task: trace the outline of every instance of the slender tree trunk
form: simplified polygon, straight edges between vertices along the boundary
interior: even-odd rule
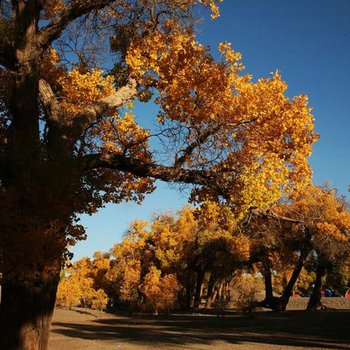
[[[230,296],[229,283],[227,282],[225,282],[224,287],[224,300],[225,302],[229,302],[230,300]]]
[[[270,267],[266,268],[264,266],[264,271],[265,289],[265,300],[268,305],[270,303],[273,298],[273,293],[272,280],[272,276],[271,272]]]
[[[272,278],[270,262],[269,263],[268,257],[266,257],[262,260],[263,268],[263,272],[265,288],[265,299],[261,302],[258,304],[261,306],[274,309],[275,305],[275,299],[276,299],[273,295]]]
[[[322,284],[323,284],[322,280],[325,274],[326,270],[326,268],[324,264],[319,264],[316,271],[316,278],[313,290],[307,306],[307,310],[316,310],[317,308],[318,307],[322,305],[321,300]]]
[[[186,310],[190,310],[192,306],[192,295],[193,287],[191,279],[190,273],[187,273],[186,280],[186,287],[185,304],[185,308]]]
[[[218,295],[218,286],[216,286],[212,295],[209,302],[210,307],[214,304],[217,299]]]
[[[209,308],[211,305],[211,300],[213,295],[216,279],[215,280],[215,276],[212,272],[210,275],[210,277],[208,283],[208,288],[206,301],[205,308]]]
[[[201,300],[201,296],[202,286],[205,275],[205,271],[199,270],[197,273],[196,287],[194,301],[194,307],[195,309],[199,308]]]
[[[219,301],[222,301],[222,294],[224,283],[225,282],[221,282],[218,287],[218,297]]]
[[[274,310],[279,311],[285,311],[291,295],[295,284],[296,283],[304,264],[305,260],[308,256],[311,250],[307,247],[302,250],[297,263],[289,280],[288,283],[284,289],[284,290],[281,297],[277,300]]]
[[[54,308],[57,288],[59,278],[58,276],[51,281],[28,285],[24,283],[19,284],[5,283],[2,286],[2,294],[0,314],[0,328],[1,350],[46,350],[48,346],[48,341],[51,321]]]

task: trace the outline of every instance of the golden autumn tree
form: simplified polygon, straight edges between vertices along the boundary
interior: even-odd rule
[[[266,211],[262,211],[255,209],[252,210],[252,216],[249,221],[249,226],[247,229],[247,233],[250,237],[252,261],[264,277],[265,287],[265,298],[259,305],[277,310],[285,310],[294,287],[306,259],[312,250],[311,237],[308,229],[303,222],[295,218],[283,215],[281,208],[285,208],[286,204],[279,204]],[[273,294],[274,289],[282,296],[276,298]]]
[[[91,261],[89,258],[82,258],[64,271],[65,276],[63,278],[59,283],[56,302],[59,306],[71,308],[73,306],[81,306],[101,310],[106,307],[108,300],[107,295],[102,288],[100,281],[100,275],[97,271],[104,273],[105,269],[99,264],[95,264],[96,261],[100,264],[101,260]],[[94,255],[99,257],[99,251]]]
[[[179,284],[175,275],[173,274],[168,274],[162,277],[161,276],[161,271],[154,266],[151,266],[147,274],[144,279],[141,289],[144,294],[146,298],[146,302],[145,307],[153,309],[154,313],[158,315],[158,311],[164,311],[168,312],[176,305],[177,301],[177,293],[180,288]]]
[[[249,240],[243,235],[237,232],[236,228],[226,215],[230,212],[221,213],[226,223],[218,221],[217,213],[212,212],[209,225],[207,209],[195,209],[186,206],[175,215],[170,213],[159,214],[149,223],[141,221],[135,221],[130,227],[128,234],[121,243],[115,245],[111,251],[114,258],[111,262],[111,267],[106,276],[113,287],[111,295],[125,304],[144,307],[143,294],[147,300],[146,305],[151,305],[150,299],[145,293],[145,288],[139,288],[141,284],[148,287],[158,289],[157,300],[169,299],[171,295],[164,296],[166,289],[158,287],[169,279],[162,279],[168,276],[174,276],[182,287],[178,294],[179,298],[179,306],[187,308],[198,307],[201,300],[205,276],[209,274],[213,289],[222,289],[222,285],[232,278],[232,274],[249,258]],[[160,305],[164,305],[164,302],[159,301]],[[152,268],[152,273],[147,277]]]
[[[149,223],[145,221],[135,220],[130,226],[128,233],[124,238],[122,242],[114,245],[111,250],[111,267],[106,274],[107,285],[109,286],[108,290],[110,297],[123,303],[128,307],[131,312],[137,307],[140,301],[140,286],[143,278],[148,271],[151,264],[152,255],[148,245],[149,233],[148,229]]]
[[[332,274],[332,268],[341,269],[349,257],[350,245],[350,210],[349,205],[345,198],[338,195],[336,189],[332,189],[326,186],[310,186],[305,190],[304,194],[296,199],[293,210],[298,216],[304,220],[312,235],[312,244],[314,252],[315,266],[315,278],[313,291],[308,304],[307,309],[312,310],[321,305],[321,294],[323,279],[327,273]]]
[[[3,349],[46,349],[59,276],[67,246],[84,237],[84,229],[77,224],[77,215],[84,213],[93,214],[107,202],[118,203],[125,199],[139,201],[153,189],[155,179],[195,184],[194,201],[226,199],[232,206],[243,208],[273,202],[282,192],[297,188],[309,179],[310,171],[307,161],[315,135],[313,131],[313,119],[304,94],[291,99],[285,94],[287,86],[278,73],[255,82],[251,76],[242,73],[241,56],[225,42],[218,47],[223,57],[217,63],[207,48],[197,42],[192,28],[191,9],[198,4],[210,6],[213,18],[219,15],[216,0],[13,0],[0,1],[0,265],[2,292],[0,334]],[[160,158],[149,143],[152,133],[137,123],[131,111],[125,112],[126,103],[133,100],[148,102],[153,94],[160,110],[156,118],[159,130],[155,134],[163,140],[158,145],[170,145],[166,160]],[[106,65],[112,67],[108,72],[101,69]]]

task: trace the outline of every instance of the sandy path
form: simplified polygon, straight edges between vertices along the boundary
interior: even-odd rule
[[[283,313],[261,312],[257,313],[252,317],[230,313],[221,318],[215,315],[197,315],[183,314],[173,315],[169,317],[144,315],[131,317],[78,309],[74,311],[56,309],[54,317],[49,350],[138,350],[181,349],[256,350],[327,349],[350,350],[350,310],[330,310],[313,312],[291,311]],[[343,308],[350,305],[350,299],[338,301],[332,298],[331,302],[327,302],[329,307]],[[290,308],[299,309],[307,302],[303,298],[292,300]]]

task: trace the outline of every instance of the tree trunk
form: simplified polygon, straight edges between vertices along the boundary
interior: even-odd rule
[[[274,309],[275,305],[275,301],[276,299],[273,295],[272,279],[271,268],[270,263],[268,257],[267,257],[262,260],[263,268],[263,272],[265,287],[265,298],[263,301],[259,303],[260,306],[268,308]]]
[[[212,273],[211,272],[210,277],[208,283],[208,287],[206,301],[205,308],[209,308],[211,305],[211,300],[213,295],[216,279],[214,274]]]
[[[192,307],[193,286],[191,275],[190,273],[187,273],[186,280],[186,287],[185,304],[185,308],[186,310],[190,310]]]
[[[296,265],[294,269],[291,277],[283,292],[281,297],[277,299],[277,301],[274,310],[279,311],[285,311],[291,295],[295,284],[296,283],[304,264],[304,263],[310,252],[310,250],[309,246],[305,246],[302,250]]]
[[[48,341],[51,321],[54,308],[57,288],[59,278],[58,276],[51,281],[31,285],[24,283],[19,284],[5,283],[2,286],[2,295],[0,313],[0,328],[1,350],[46,350],[48,347]]]
[[[218,294],[218,287],[216,286],[212,295],[209,300],[209,303],[208,304],[210,308],[216,301]]]
[[[326,267],[322,264],[321,264],[317,266],[316,274],[316,278],[312,294],[310,298],[307,306],[307,310],[316,310],[317,308],[318,307],[322,305],[321,301],[322,283],[323,276],[324,276],[326,271]]]
[[[218,300],[221,301],[222,301],[222,294],[224,283],[225,282],[221,282],[218,287]]]
[[[194,305],[194,309],[195,309],[199,308],[201,300],[201,294],[203,281],[205,276],[205,272],[201,270],[200,269],[197,273],[196,288],[195,292]]]

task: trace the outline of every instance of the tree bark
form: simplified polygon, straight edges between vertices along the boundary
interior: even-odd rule
[[[20,283],[4,283],[2,286],[2,295],[0,312],[1,316],[0,330],[1,350],[47,350],[51,320],[54,308],[57,288],[59,278],[57,276],[48,282],[38,282],[30,285],[24,282]]]
[[[326,271],[326,267],[322,264],[319,264],[316,271],[316,278],[313,290],[307,306],[307,310],[312,311],[310,310],[315,310],[320,306],[322,306],[321,300],[322,286],[323,283],[322,280],[324,276]]]

